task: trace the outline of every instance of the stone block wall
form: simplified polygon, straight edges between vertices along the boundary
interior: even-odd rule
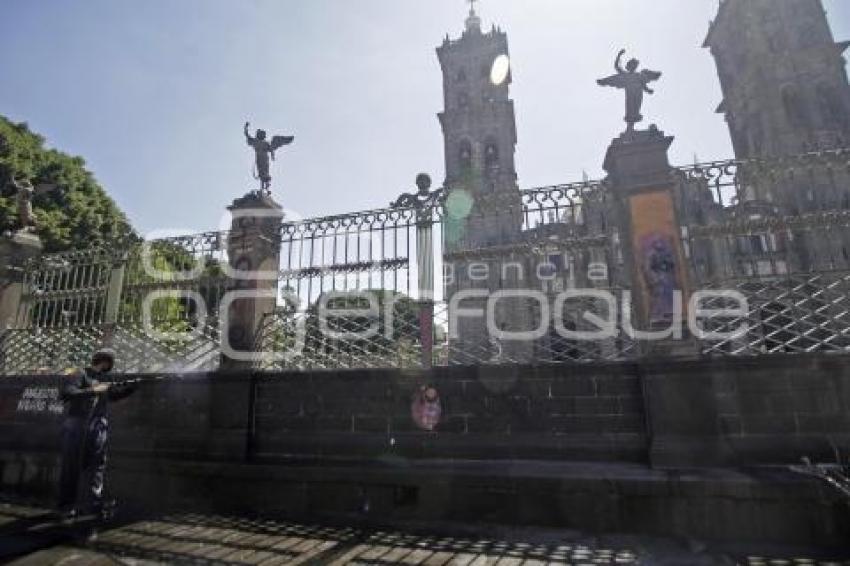
[[[250,402],[252,380],[250,373],[229,373],[220,375],[196,374],[142,384],[134,395],[121,402],[111,405],[111,452],[117,456],[145,457],[154,459],[241,460],[245,458],[246,436],[251,415]]]
[[[701,447],[703,456],[716,465],[748,466],[769,463],[792,463],[804,456],[821,461],[834,461],[836,450],[845,458],[850,458],[850,367],[848,356],[814,354],[803,356],[778,356],[733,360],[724,359],[712,360],[708,368],[696,362],[683,363],[671,373],[657,365],[647,366],[646,371],[654,376],[647,380],[653,415],[654,435]],[[655,463],[666,462],[663,446],[655,451]],[[688,453],[681,451],[670,464],[680,465]],[[688,404],[694,409],[688,414],[681,410]],[[689,401],[697,398],[706,399],[698,405]]]
[[[469,367],[437,368],[429,372],[386,370],[264,374],[228,373],[175,376],[144,384],[133,397],[113,406],[109,480],[112,493],[129,506],[232,513],[251,512],[362,518],[367,504],[372,520],[471,521],[554,526],[603,532],[640,532],[682,536],[830,544],[847,539],[846,505],[827,485],[782,470],[805,454],[820,462],[834,458],[833,445],[846,456],[850,450],[850,356],[810,355],[741,359],[713,359],[582,366]],[[0,380],[0,493],[51,499],[58,475],[61,404],[56,404],[58,377],[21,377]],[[438,390],[443,413],[433,431],[420,430],[411,416],[411,398],[425,384]]]
[[[338,459],[413,458],[622,460],[639,461],[645,460],[646,442],[641,390],[636,376],[577,366],[568,372],[553,367],[511,367],[441,368],[428,372],[368,371],[270,375],[256,378],[255,457],[264,461],[296,454],[304,457]],[[419,429],[410,414],[414,394],[424,385],[433,386],[439,393],[442,412],[440,422],[432,432]]]
[[[571,366],[455,367],[421,371],[375,370],[269,374],[235,373],[176,376],[142,385],[136,395],[113,407],[111,454],[115,460],[132,459],[134,466],[153,466],[176,461],[269,464],[308,462],[312,465],[401,463],[418,461],[527,460],[648,464],[655,468],[786,466],[806,455],[817,461],[833,461],[835,452],[850,456],[850,356],[813,354],[802,356],[767,356],[756,359],[713,359]],[[55,478],[61,417],[50,409],[59,377],[20,377],[0,381],[0,476],[4,487],[46,486]],[[422,385],[431,385],[439,392],[442,415],[433,431],[420,430],[411,416],[412,398]]]

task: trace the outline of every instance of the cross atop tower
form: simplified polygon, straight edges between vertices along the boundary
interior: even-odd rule
[[[477,15],[475,11],[475,5],[478,0],[466,0],[470,5],[470,10],[468,18],[466,20],[466,28],[469,32],[474,29],[480,31],[481,25],[481,19]]]

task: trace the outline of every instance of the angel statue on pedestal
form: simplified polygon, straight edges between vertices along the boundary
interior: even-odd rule
[[[39,184],[35,188],[28,179],[19,180],[13,177],[10,184],[13,189],[15,189],[18,226],[18,230],[22,232],[35,232],[37,227],[36,217],[33,210],[32,201],[34,196],[48,193],[57,189],[56,184]]]
[[[254,149],[256,155],[254,177],[261,182],[261,191],[266,192],[270,192],[272,178],[270,174],[270,160],[273,161],[275,157],[274,152],[281,147],[291,144],[294,140],[294,136],[273,136],[270,142],[266,140],[267,135],[264,130],[258,129],[254,137],[251,136],[249,132],[250,123],[246,122],[244,126],[244,133],[248,145]]]
[[[621,63],[626,50],[622,49],[618,54],[615,63],[616,74],[597,81],[600,86],[608,86],[626,90],[626,113],[625,120],[628,126],[626,133],[634,132],[635,124],[642,121],[641,109],[643,103],[644,93],[653,94],[653,90],[649,88],[648,84],[661,78],[662,73],[645,69],[641,71],[637,70],[640,64],[638,60],[633,58],[627,62],[625,70]]]

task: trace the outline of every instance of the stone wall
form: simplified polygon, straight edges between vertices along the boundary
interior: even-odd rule
[[[574,366],[439,368],[429,371],[360,371],[265,374],[237,373],[173,377],[143,385],[134,397],[113,406],[110,476],[113,492],[129,503],[210,510],[303,513],[362,513],[366,501],[374,517],[426,520],[482,520],[611,531],[829,543],[846,537],[848,526],[840,499],[824,484],[786,472],[785,467],[805,456],[832,462],[834,445],[847,456],[850,448],[850,356],[810,355]],[[58,377],[21,377],[0,381],[0,477],[3,492],[49,497],[56,480],[60,423],[55,397]],[[435,386],[443,406],[441,421],[434,431],[419,430],[411,416],[411,400],[421,385]]]
[[[843,355],[812,355],[797,356],[780,355],[738,359],[728,358],[676,363],[648,363],[642,365],[653,445],[650,456],[654,467],[779,465],[798,462],[803,455],[822,461],[835,462],[834,448],[838,448],[845,458],[850,458],[850,357]]]
[[[640,461],[646,458],[646,438],[639,381],[628,372],[589,367],[560,368],[553,367],[519,367],[439,368],[430,372],[364,371],[262,376],[257,378],[255,457],[263,461],[291,455],[337,459],[369,459],[391,455],[412,458],[619,460]],[[440,395],[442,414],[440,423],[432,433],[420,430],[411,417],[412,395],[425,384],[434,386]]]
[[[277,462],[292,458],[337,461],[364,461],[382,457],[647,462],[654,466],[675,468],[790,464],[803,456],[833,460],[833,445],[850,452],[850,356],[806,355],[735,359],[570,366],[436,368],[430,371],[373,370],[267,374],[236,373],[177,376],[141,386],[137,394],[113,408],[113,455],[120,456],[236,461]],[[4,379],[0,385],[0,448],[5,454],[56,451],[61,419],[51,409],[59,377],[23,377]],[[434,431],[420,430],[411,417],[412,398],[422,385],[433,385],[439,393],[442,415]]]

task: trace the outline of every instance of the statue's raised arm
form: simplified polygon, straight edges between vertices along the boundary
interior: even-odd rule
[[[621,49],[618,54],[615,60],[614,67],[616,71],[620,74],[626,73],[622,66],[622,58],[626,52],[626,49]]]

